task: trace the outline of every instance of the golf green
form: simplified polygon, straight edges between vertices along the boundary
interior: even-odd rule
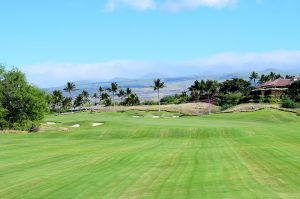
[[[0,134],[0,198],[64,198],[159,198],[163,199],[172,198],[238,198],[300,198],[300,118],[296,114],[268,109],[249,113],[216,114],[204,116],[180,116],[172,113],[140,112],[133,111],[117,113],[77,113],[57,116],[51,115],[46,118],[41,132],[29,134]]]

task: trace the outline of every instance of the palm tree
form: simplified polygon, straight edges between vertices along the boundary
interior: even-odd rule
[[[100,86],[98,90],[99,94],[100,97],[104,91],[104,89]]]
[[[132,95],[132,90],[129,88],[127,88],[126,91],[126,95],[128,98],[131,93]]]
[[[88,103],[90,105],[89,95],[88,91],[84,90],[82,92],[82,96],[84,100],[84,103]]]
[[[121,97],[121,103],[123,103],[123,99],[126,95],[126,92],[122,89],[120,90],[119,91],[117,95],[120,99]]]
[[[211,96],[212,96],[217,92],[219,87],[219,83],[217,81],[213,80],[207,80],[205,84],[205,91],[207,95],[209,104],[209,114],[211,114]]]
[[[82,94],[80,94],[75,98],[74,103],[74,108],[77,107],[81,108],[79,109],[81,110],[84,103],[84,98]]]
[[[191,92],[192,97],[194,101],[198,101],[203,93],[205,88],[205,84],[204,79],[203,81],[202,79],[200,83],[197,79],[192,86],[191,84],[191,86],[187,89]]]
[[[62,105],[64,98],[64,97],[61,91],[59,90],[54,90],[52,94],[52,99],[53,109],[57,112],[59,112],[62,106]]]
[[[96,101],[98,96],[97,93],[95,93],[93,94],[94,102],[95,107],[97,104],[97,102]]]
[[[70,98],[72,98],[72,92],[75,91],[76,87],[76,85],[72,82],[67,82],[67,85],[66,83],[64,90],[63,88],[64,91],[69,93]]]
[[[158,110],[160,113],[160,89],[164,88],[165,87],[165,83],[160,80],[161,79],[157,79],[153,81],[154,85],[153,87],[154,91],[157,91],[158,100],[159,110]]]
[[[101,97],[101,102],[103,102],[104,106],[111,106],[111,99],[108,93],[106,92],[102,92]]]
[[[114,112],[115,110],[115,101],[114,97],[115,99],[115,94],[118,90],[118,84],[116,82],[112,82],[114,83],[111,83],[111,87],[107,89],[108,91],[112,93],[113,98]]]
[[[101,104],[101,102],[102,98],[101,100],[102,94],[105,90],[100,86],[98,89],[99,95],[100,101],[99,99],[99,104]]]
[[[250,82],[252,82],[253,80],[255,87],[256,85],[256,81],[258,77],[258,73],[253,71],[250,75],[249,80],[250,78]]]
[[[269,76],[270,80],[275,80],[276,78],[276,74],[274,72],[270,72]]]

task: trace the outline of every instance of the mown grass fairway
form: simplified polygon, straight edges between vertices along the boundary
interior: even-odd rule
[[[188,117],[174,118],[172,113],[162,113],[162,118],[152,118],[153,112],[95,113],[96,114],[84,113],[48,117],[44,122],[58,122],[49,126],[47,131],[35,134],[14,135],[10,134],[0,135],[0,198],[136,198],[239,198],[300,198],[300,118],[294,114],[270,110],[264,110],[252,113],[241,113],[225,114],[197,117]],[[91,127],[95,122],[105,123],[101,126]],[[80,124],[80,128],[70,128],[75,124]],[[138,118],[133,116],[144,116]]]

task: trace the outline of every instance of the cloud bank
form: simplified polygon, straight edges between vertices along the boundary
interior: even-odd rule
[[[29,81],[41,87],[59,86],[68,81],[86,80],[97,81],[97,82],[106,81],[116,77],[135,78],[140,78],[154,73],[157,74],[162,74],[163,77],[176,77],[211,74],[226,74],[238,72],[260,71],[271,68],[288,72],[292,70],[300,73],[300,51],[277,51],[279,52],[256,53],[223,53],[204,58],[187,61],[178,62],[147,61],[121,60],[104,62],[100,63],[86,64],[58,63],[44,63],[21,67],[20,69],[26,73]]]
[[[219,8],[226,7],[234,5],[238,3],[238,0],[161,0],[163,1],[155,0],[108,0],[105,7],[107,11],[114,11],[118,8],[123,7],[128,7],[133,9],[142,11],[147,10],[161,10],[174,12],[187,9],[195,9],[201,7],[206,7]]]

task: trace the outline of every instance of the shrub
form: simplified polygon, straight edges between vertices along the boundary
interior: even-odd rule
[[[241,99],[242,99],[243,95],[242,93],[237,92],[235,93],[231,93],[220,95],[217,97],[217,101],[218,105],[222,107],[222,109],[226,109],[239,104]]]
[[[291,98],[294,99],[300,95],[300,81],[296,81],[292,83],[288,90],[288,93]]]
[[[142,105],[158,105],[158,103],[152,100],[147,100],[143,102],[142,101]]]
[[[189,98],[187,94],[184,92],[181,94],[176,94],[172,96],[166,96],[161,99],[161,104],[165,104],[163,105],[170,104],[178,104],[187,103],[189,99],[187,98]]]
[[[261,100],[265,103],[271,103],[275,104],[280,103],[280,99],[275,97],[276,96],[271,95],[267,95]]]
[[[295,97],[295,102],[300,103],[300,94]]]
[[[298,104],[289,98],[290,97],[285,96],[285,98],[284,96],[281,102],[283,108],[293,108],[291,109],[295,108],[298,108],[299,106],[299,104]]]

